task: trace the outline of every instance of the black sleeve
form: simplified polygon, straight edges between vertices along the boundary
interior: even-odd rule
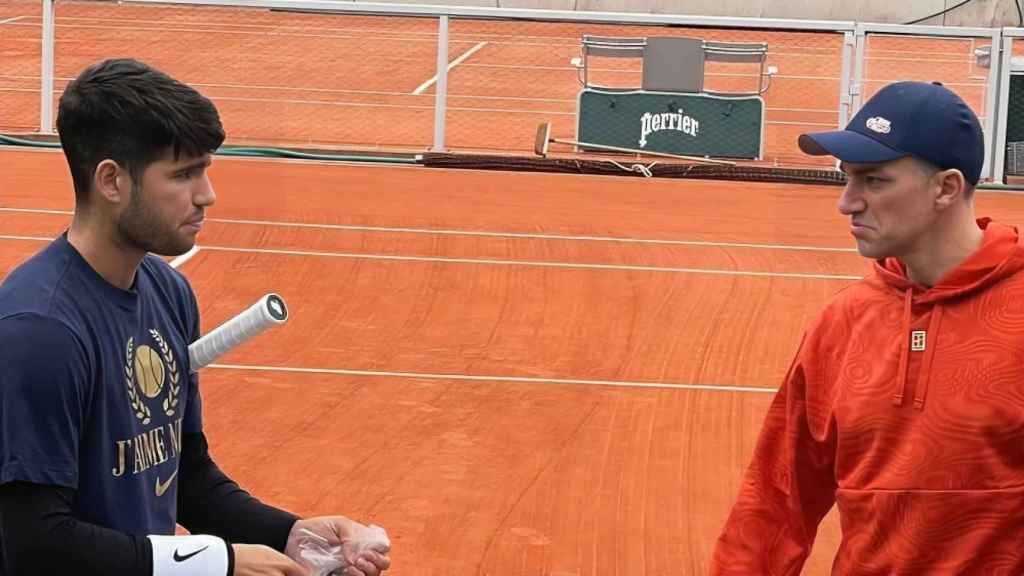
[[[262,544],[283,552],[291,529],[298,517],[288,512],[266,505],[252,496],[222,472],[209,455],[207,439],[203,433],[183,435],[181,458],[179,466],[178,523],[194,534],[211,534],[235,543]]]
[[[150,576],[152,572],[152,549],[150,541],[144,536],[134,536],[76,520],[71,514],[75,492],[69,488],[20,482],[12,482],[0,485],[0,575],[15,576],[50,576],[63,573],[84,576],[116,575],[121,576]]]

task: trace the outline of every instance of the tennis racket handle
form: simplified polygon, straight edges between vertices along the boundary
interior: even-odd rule
[[[283,299],[277,294],[272,293],[265,295],[247,309],[224,323],[192,343],[189,347],[190,371],[196,372],[244,342],[273,326],[285,323],[288,318],[288,311]]]

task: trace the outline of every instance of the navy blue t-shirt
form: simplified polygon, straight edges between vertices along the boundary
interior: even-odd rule
[[[0,287],[0,484],[15,481],[61,486],[77,490],[73,513],[78,520],[137,535],[175,533],[177,505],[177,475],[182,435],[201,432],[201,404],[196,376],[190,373],[187,346],[199,336],[199,315],[194,295],[186,279],[162,260],[149,254],[138,267],[133,288],[125,292],[104,280],[63,236],[11,272]]]

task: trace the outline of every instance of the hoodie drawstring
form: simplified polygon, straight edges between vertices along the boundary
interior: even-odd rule
[[[901,334],[901,350],[898,368],[898,378],[896,391],[892,399],[894,406],[902,406],[908,370],[910,345],[909,338],[909,332],[911,320],[913,288],[907,288],[905,292],[904,314],[903,315]]]
[[[934,356],[934,352],[937,347],[937,342],[943,310],[942,305],[936,305],[932,313],[927,333],[927,337],[930,341],[927,343],[921,369],[921,376],[917,384],[915,392],[914,405],[915,409],[922,411],[931,373],[932,361]]]
[[[936,305],[933,309],[928,328],[924,335],[924,354],[920,369],[919,378],[915,387],[914,400],[914,407],[919,411],[923,409],[931,373],[932,365],[942,318],[943,310],[942,305]],[[902,406],[909,372],[909,355],[912,348],[913,336],[911,332],[913,288],[908,288],[905,292],[904,310],[902,322],[900,361],[899,359],[897,387],[892,399],[893,406]]]

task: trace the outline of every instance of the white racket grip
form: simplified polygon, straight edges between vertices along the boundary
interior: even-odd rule
[[[190,371],[196,372],[245,341],[255,336],[270,327],[285,323],[288,318],[288,311],[283,299],[279,295],[272,293],[264,296],[250,307],[192,343],[189,347]]]

